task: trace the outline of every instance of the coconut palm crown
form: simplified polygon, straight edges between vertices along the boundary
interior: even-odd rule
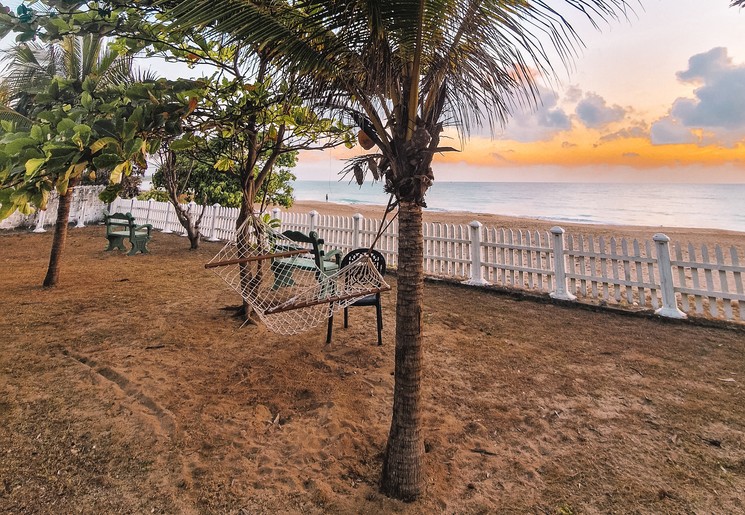
[[[474,124],[502,125],[514,105],[535,102],[535,75],[552,73],[551,54],[567,62],[581,40],[556,6],[575,8],[592,20],[615,17],[629,9],[625,0],[562,1],[556,2],[514,0],[500,1],[410,0],[306,1],[297,3],[226,0],[187,0],[173,3],[173,14],[179,23],[202,26],[205,31],[218,31],[269,50],[279,64],[312,74],[317,100],[348,113],[379,149],[372,159],[358,158],[352,163],[376,177],[385,177],[386,189],[400,201],[412,201],[421,206],[433,176],[430,166],[433,154],[443,149],[438,146],[443,126],[452,125],[465,137]]]
[[[6,105],[11,106],[20,114],[25,114],[33,104],[34,95],[44,90],[55,76],[73,80],[80,85],[86,80],[91,80],[96,91],[119,84],[128,84],[137,81],[133,67],[132,57],[128,55],[121,55],[107,48],[105,38],[92,34],[81,36],[69,35],[54,43],[46,44],[27,42],[17,44],[5,51],[2,60],[5,66],[5,77],[2,83],[7,92]]]

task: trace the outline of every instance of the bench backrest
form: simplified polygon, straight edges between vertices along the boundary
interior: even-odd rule
[[[301,243],[308,243],[311,245],[315,263],[319,270],[324,270],[324,266],[322,264],[325,253],[322,248],[324,241],[322,238],[318,238],[318,234],[314,231],[312,231],[307,235],[301,232],[288,230],[282,233],[284,236],[294,241]]]
[[[135,224],[134,216],[130,213],[115,213],[113,214],[104,214],[104,219],[108,234],[115,231],[120,228],[126,228],[131,231]]]

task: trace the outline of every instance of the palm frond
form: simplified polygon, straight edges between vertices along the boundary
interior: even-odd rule
[[[376,0],[341,1],[307,0],[293,4],[240,0],[183,0],[171,11],[179,27],[190,27],[211,33],[224,33],[239,41],[269,51],[278,65],[300,74],[312,74],[320,91],[334,102],[356,104],[373,120],[371,109],[399,121],[414,114],[431,120],[444,118],[467,134],[473,124],[502,125],[516,104],[535,104],[537,100],[536,75],[553,76],[556,72],[553,56],[557,55],[564,66],[570,64],[583,42],[567,19],[569,11],[579,12],[597,26],[599,21],[628,16],[630,8],[626,0],[565,0],[561,2],[510,0]],[[408,83],[413,79],[419,81],[422,94],[409,99],[409,93],[416,89]],[[421,74],[414,73],[411,67],[418,51],[421,59]]]
[[[0,105],[0,120],[12,122],[16,128],[21,129],[29,129],[33,123],[33,121],[15,110],[5,105]]]
[[[111,52],[102,48],[104,40],[101,36],[94,34],[88,34],[78,39],[80,42],[80,67],[79,78],[87,77],[94,74],[100,76],[104,70],[108,67],[115,57],[110,57]]]
[[[80,80],[82,75],[82,59],[83,61],[82,50],[83,45],[82,38],[72,36],[66,36],[61,41],[57,47],[60,53],[60,58],[63,64],[64,77],[71,79],[76,79]]]

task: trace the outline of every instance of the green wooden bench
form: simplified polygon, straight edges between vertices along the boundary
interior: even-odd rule
[[[134,217],[129,213],[115,213],[113,214],[104,214],[104,221],[106,228],[106,237],[109,242],[108,247],[104,250],[109,251],[115,249],[126,251],[124,243],[125,239],[129,239],[132,247],[127,255],[134,255],[138,252],[149,253],[147,245],[151,238],[152,224],[147,224],[139,225],[135,223]]]
[[[327,253],[322,249],[323,241],[314,230],[307,235],[298,231],[284,231],[283,235],[295,242],[302,244],[310,244],[309,251],[312,257],[307,257],[300,255],[274,259],[271,266],[275,279],[273,288],[276,289],[280,287],[293,285],[292,272],[296,270],[314,271],[318,273],[328,274],[338,270],[341,254],[339,250],[333,250]],[[301,249],[303,246],[282,246],[276,245],[275,252]]]

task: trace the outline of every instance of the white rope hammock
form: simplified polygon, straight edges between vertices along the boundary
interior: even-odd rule
[[[312,249],[299,248],[300,244],[275,231],[266,224],[248,219],[237,231],[236,241],[227,243],[205,267],[211,269],[239,294],[254,310],[270,331],[286,335],[298,334],[318,326],[334,313],[350,305],[362,297],[390,289],[369,256],[365,256],[338,270],[335,264],[325,263],[323,272],[316,265]]]

